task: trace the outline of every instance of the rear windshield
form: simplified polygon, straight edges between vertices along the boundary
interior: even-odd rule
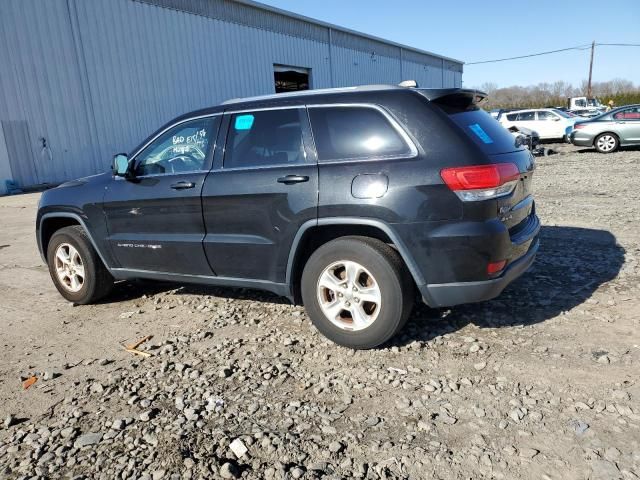
[[[570,118],[575,115],[570,114],[558,109],[553,109],[553,113],[554,112],[562,117],[566,118]]]
[[[508,132],[499,122],[484,111],[476,107],[470,107],[464,110],[446,107],[442,109],[447,112],[449,116],[464,132],[468,136],[488,154],[493,154],[504,153],[522,149],[523,147],[516,147],[515,142],[515,137]]]

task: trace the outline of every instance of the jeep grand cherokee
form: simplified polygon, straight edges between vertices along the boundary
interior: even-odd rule
[[[368,86],[292,93],[236,100],[181,116],[159,129],[130,153],[115,155],[111,172],[66,183],[42,194],[37,219],[37,242],[55,285],[65,299],[80,304],[92,303],[107,295],[115,281],[139,278],[263,289],[303,304],[315,326],[332,341],[353,348],[372,348],[391,338],[405,323],[417,293],[432,308],[492,299],[532,264],[538,247],[539,224],[531,188],[534,165],[531,153],[476,104],[486,95],[474,90]]]

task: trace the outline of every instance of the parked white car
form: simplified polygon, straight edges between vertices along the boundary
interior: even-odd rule
[[[576,121],[582,119],[579,117],[571,116],[561,110],[549,108],[547,109],[532,109],[513,111],[502,113],[497,120],[507,129],[512,126],[521,127],[536,131],[539,135],[541,139],[562,139],[566,142],[571,132]]]

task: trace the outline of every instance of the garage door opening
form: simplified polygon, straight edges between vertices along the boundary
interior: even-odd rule
[[[308,90],[310,87],[310,69],[306,68],[281,65],[274,65],[274,75],[275,89],[276,93],[281,93],[304,90]]]

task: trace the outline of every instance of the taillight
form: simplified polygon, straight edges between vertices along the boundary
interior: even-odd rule
[[[506,260],[502,260],[497,262],[492,262],[487,265],[487,273],[490,275],[494,275],[498,273],[503,270],[506,265]]]
[[[517,165],[510,163],[503,163],[499,164],[494,164],[474,166],[468,166],[448,168],[441,170],[440,174],[446,185],[463,201],[477,201],[496,198],[512,193],[516,185],[520,175]]]
[[[576,130],[582,129],[587,127],[587,125],[585,124],[574,124],[574,127],[572,127]]]

